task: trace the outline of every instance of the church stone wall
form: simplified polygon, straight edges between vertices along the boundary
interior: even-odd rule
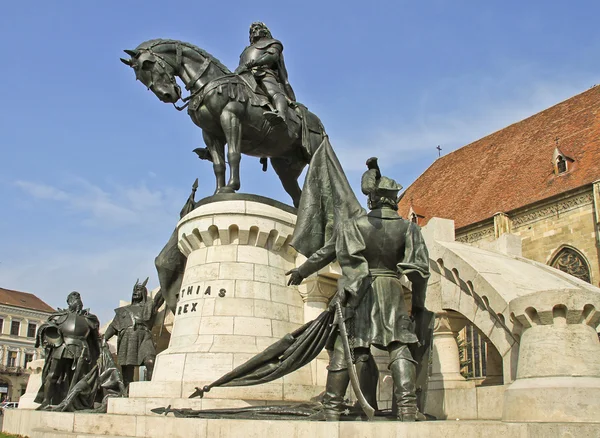
[[[506,231],[522,238],[522,256],[546,264],[550,264],[558,252],[565,246],[574,248],[584,256],[589,266],[592,284],[600,285],[600,264],[597,245],[597,200],[591,185],[580,190],[563,195],[548,202],[531,205],[508,214],[500,213],[486,221],[457,231],[457,241],[482,247],[486,247]],[[499,229],[499,224],[504,224],[503,229]],[[496,220],[502,215],[502,221]]]
[[[547,264],[551,263],[560,249],[566,245],[576,248],[585,258],[589,264],[592,284],[598,285],[600,281],[600,273],[595,231],[594,208],[591,189],[590,191],[560,200],[544,207],[525,212],[513,220],[513,232],[522,238],[523,257]],[[529,221],[523,220],[531,217]]]

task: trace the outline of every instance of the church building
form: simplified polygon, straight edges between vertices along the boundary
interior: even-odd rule
[[[439,158],[405,191],[399,203],[399,214],[423,226],[432,216],[455,220],[456,241],[484,247],[507,232],[521,237],[522,256],[555,267],[596,286],[600,285],[599,247],[600,241],[600,86],[592,88],[565,101]]]

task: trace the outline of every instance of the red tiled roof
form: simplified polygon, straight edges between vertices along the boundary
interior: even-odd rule
[[[399,203],[399,213],[406,218],[412,203],[413,208],[426,209],[428,215],[422,223],[433,217],[454,219],[457,229],[489,218],[498,212],[507,212],[594,182],[600,178],[600,87],[595,87],[535,115],[505,128],[438,159],[406,190]],[[576,161],[569,163],[569,172],[559,175],[554,174],[553,154],[557,138],[560,151]]]
[[[39,298],[33,294],[0,288],[0,304],[19,307],[44,312],[55,312],[55,310]]]

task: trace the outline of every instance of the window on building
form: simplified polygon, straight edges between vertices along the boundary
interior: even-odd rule
[[[33,338],[31,337],[35,337],[36,333],[37,326],[33,323],[29,323],[28,325],[27,336],[28,337]]]
[[[11,329],[10,334],[13,335],[19,335],[20,325],[20,321],[12,321],[11,325]]]
[[[567,171],[567,163],[565,159],[561,156],[559,155],[557,158],[557,169],[558,175]]]
[[[487,343],[477,328],[468,323],[461,333],[458,340],[461,365],[461,373],[467,378],[485,378],[487,373]]]
[[[28,363],[33,361],[33,354],[29,353],[26,353],[25,356],[24,364],[24,368],[26,368]]]
[[[7,361],[7,366],[10,367],[16,367],[17,365],[17,352],[15,351],[9,351]]]
[[[2,318],[0,318],[0,334],[3,333],[3,325],[4,319]]]
[[[563,247],[555,256],[550,264],[551,266],[578,278],[591,284],[591,279],[589,265],[585,257],[575,249],[571,247]]]
[[[413,223],[417,223],[418,225],[418,218],[416,214],[414,213],[412,213],[411,216],[411,220]]]

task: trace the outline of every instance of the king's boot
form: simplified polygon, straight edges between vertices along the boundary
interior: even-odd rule
[[[405,422],[412,422],[416,421],[417,412],[416,385],[416,366],[412,361],[404,358],[400,358],[391,363],[390,368],[392,374],[394,385],[394,390],[397,406],[397,420]]]
[[[329,371],[327,377],[325,392],[323,399],[323,413],[326,421],[339,421],[343,406],[344,397],[349,381],[349,376],[348,371],[344,369],[345,370],[333,371]]]

